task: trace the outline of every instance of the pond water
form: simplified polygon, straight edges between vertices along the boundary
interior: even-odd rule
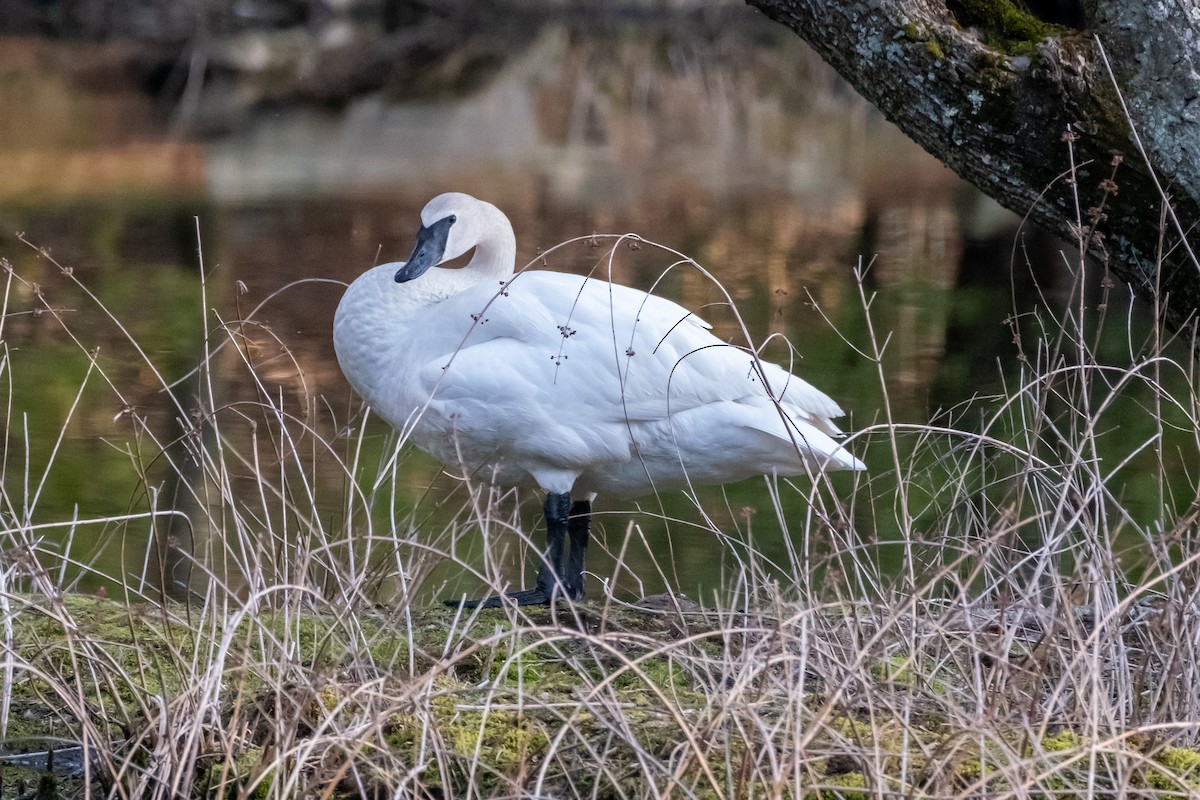
[[[337,369],[329,337],[340,286],[374,263],[406,257],[425,201],[444,190],[465,191],[497,203],[518,231],[518,263],[543,264],[541,253],[570,238],[631,232],[686,254],[717,276],[718,286],[695,268],[675,269],[655,288],[708,317],[723,337],[738,337],[737,317],[721,301],[726,290],[757,344],[779,334],[794,346],[798,372],[844,405],[849,431],[882,421],[885,397],[895,421],[919,423],[1001,385],[1019,366],[1008,318],[1066,290],[1056,244],[1029,232],[893,129],[788,33],[764,33],[755,19],[733,52],[706,41],[643,34],[634,23],[601,36],[550,23],[469,89],[405,99],[357,98],[336,109],[273,103],[199,138],[172,135],[172,107],[130,85],[93,86],[78,77],[78,50],[25,39],[0,45],[0,107],[20,110],[0,118],[0,254],[11,266],[3,326],[7,411],[3,478],[6,527],[37,525],[45,549],[67,555],[85,587],[106,584],[100,574],[160,577],[145,556],[153,536],[200,558],[206,569],[237,586],[235,566],[211,563],[213,527],[196,512],[211,491],[172,443],[195,435],[226,444],[225,489],[254,496],[262,487],[252,476],[301,465],[317,511],[296,496],[233,526],[286,551],[297,518],[315,515],[327,532],[349,517],[346,461],[365,484],[393,467],[397,488],[382,490],[370,514],[382,528],[404,519],[408,537],[438,539],[478,524],[464,488],[421,454],[406,450],[393,462],[390,432],[372,420],[363,431],[361,411]],[[705,595],[726,584],[746,541],[780,563],[796,548],[807,506],[801,489],[780,492],[778,513],[761,479],[700,494],[697,505],[682,495],[598,507],[605,547],[588,566],[627,596],[671,587]],[[667,252],[648,246],[615,253],[615,279],[648,289],[674,260]],[[584,239],[544,257],[553,269],[586,273],[610,252]],[[265,398],[324,436],[295,445],[305,456],[297,460],[261,405]],[[185,524],[50,525],[143,512],[150,505],[180,511]],[[501,524],[488,560],[517,582],[524,566]],[[473,579],[444,567],[423,584],[426,593],[474,591]],[[538,499],[524,495],[514,518],[537,540]],[[180,572],[177,558],[167,566],[169,589],[205,581],[200,570]],[[864,294],[877,340],[887,342],[881,368],[860,352],[871,348]],[[472,563],[484,563],[479,537],[464,535],[455,551]],[[876,439],[851,445],[869,462],[892,459]],[[896,525],[863,510],[863,525],[885,539]],[[838,474],[829,491],[847,493],[857,478]],[[787,347],[777,340],[766,355],[786,361]],[[205,407],[217,413],[196,432]]]

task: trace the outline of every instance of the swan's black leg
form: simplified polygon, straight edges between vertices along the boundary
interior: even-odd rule
[[[537,572],[536,588],[531,592],[543,592],[545,599],[540,601],[532,600],[527,603],[521,603],[518,597],[530,591],[513,593],[509,595],[518,599],[518,604],[549,603],[552,595],[556,590],[560,595],[565,591],[562,570],[565,539],[569,529],[569,516],[571,505],[569,494],[548,493],[544,506],[544,512],[547,528],[547,538],[545,550]]]
[[[584,566],[590,530],[591,501],[578,501],[571,505],[567,528],[570,546],[563,576],[563,582],[567,596],[573,600],[581,600],[584,595]]]
[[[568,575],[565,581],[562,575],[564,544],[568,531],[572,534],[572,557],[575,551],[575,534],[568,519],[572,511],[569,494],[549,493],[545,501],[544,510],[547,527],[546,544],[538,569],[535,587],[481,600],[446,600],[445,604],[451,606],[497,608],[509,601],[518,605],[548,605],[554,596],[563,597],[572,597]],[[582,556],[581,552],[578,584],[582,591]]]

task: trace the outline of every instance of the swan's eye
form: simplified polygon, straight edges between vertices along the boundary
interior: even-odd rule
[[[450,224],[452,225],[456,222],[457,218],[456,215],[451,214],[448,218]]]

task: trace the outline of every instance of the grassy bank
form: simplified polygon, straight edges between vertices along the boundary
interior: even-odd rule
[[[271,607],[192,610],[76,596],[37,599],[9,596],[6,714],[9,750],[60,750],[57,791],[76,796],[81,787],[113,796],[384,797],[773,797],[1157,795],[1187,797],[1200,790],[1200,752],[1179,743],[1187,724],[1099,718],[1092,724],[1070,709],[1084,692],[1109,693],[1109,676],[1132,665],[1098,665],[1083,655],[1103,633],[1085,611],[1060,620],[983,608],[924,609],[917,617],[886,606],[803,608],[784,603],[756,612],[707,612],[660,597],[652,610],[590,604],[522,614],[491,610],[467,616],[443,607],[349,614]],[[1146,607],[1114,631],[1129,648],[1167,622],[1168,609]],[[1058,697],[1060,713],[1046,714],[1047,697]],[[69,752],[74,744],[86,745],[87,761]],[[30,786],[42,777],[41,769],[27,769]],[[8,766],[6,784],[13,787],[18,768]]]
[[[437,500],[459,511],[436,525],[406,500],[434,489],[410,481],[403,442],[388,438],[360,407],[331,408],[305,360],[248,309],[219,309],[199,323],[196,370],[168,376],[116,314],[105,319],[129,336],[126,354],[95,353],[58,297],[5,261],[2,374],[7,402],[0,563],[0,737],[7,745],[0,792],[123,797],[913,797],[1192,796],[1200,790],[1200,587],[1195,470],[1200,467],[1200,401],[1191,350],[1117,309],[1123,295],[1080,265],[1069,296],[1011,319],[1015,363],[999,390],[916,424],[896,418],[888,401],[889,335],[877,329],[866,266],[859,269],[860,306],[839,330],[877,375],[881,411],[847,442],[871,466],[868,474],[765,483],[779,532],[773,557],[757,547],[750,519],[736,536],[698,510],[677,521],[729,540],[734,565],[722,590],[698,601],[668,594],[635,602],[616,575],[638,523],[606,541],[618,568],[589,578],[590,602],[535,610],[458,611],[435,603],[449,570],[496,592],[513,582],[494,543],[536,541],[512,495],[463,478]],[[126,514],[47,518],[39,506],[62,445],[115,409],[120,432],[102,439],[128,470]],[[41,320],[86,357],[83,371],[55,411],[50,445],[32,433],[47,422],[11,411],[24,383],[8,346],[15,325],[33,329]],[[35,263],[70,291],[70,303],[103,303],[46,252]],[[631,249],[627,239],[588,237],[615,259]],[[74,479],[123,486],[109,470]],[[151,397],[168,404],[165,414],[146,411]]]

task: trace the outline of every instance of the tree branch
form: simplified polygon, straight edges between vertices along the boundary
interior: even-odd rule
[[[795,30],[866,97],[920,145],[1006,207],[1072,242],[1086,242],[1088,251],[1157,308],[1165,325],[1178,331],[1191,321],[1200,305],[1200,267],[1181,244],[1179,230],[1189,231],[1200,218],[1200,125],[1200,72],[1195,70],[1200,14],[1184,20],[1177,10],[1166,24],[1156,14],[1165,14],[1168,0],[1092,0],[1086,11],[1088,32],[1043,23],[1004,0],[852,0],[835,4],[817,0],[747,0],[769,16]],[[1180,224],[1160,233],[1163,197],[1131,134],[1131,121],[1122,110],[1121,96],[1127,99],[1133,124],[1146,136],[1148,160],[1173,195],[1170,200]],[[1102,60],[1098,39],[1113,57],[1120,97]],[[1071,177],[1065,135],[1071,135],[1076,167]]]

